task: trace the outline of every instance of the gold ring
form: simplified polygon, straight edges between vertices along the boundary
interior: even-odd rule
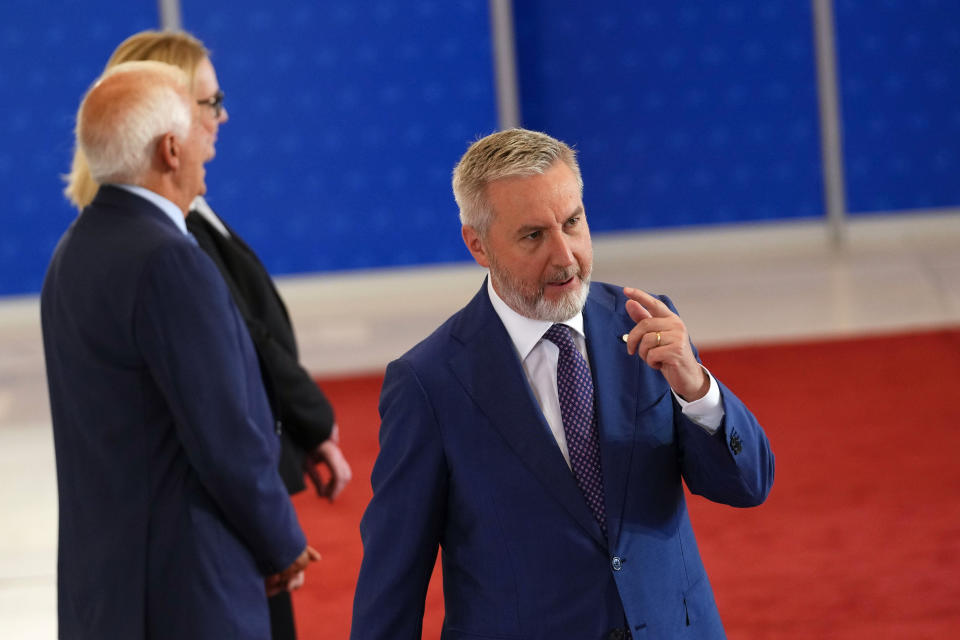
[[[656,332],[657,342],[655,346],[655,347],[659,347],[661,343],[661,332],[657,331],[659,332]]]

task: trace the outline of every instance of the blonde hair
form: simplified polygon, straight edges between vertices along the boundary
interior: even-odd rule
[[[474,228],[481,237],[485,236],[492,220],[493,212],[486,198],[486,186],[493,181],[505,178],[542,174],[558,161],[562,161],[574,172],[582,195],[583,182],[574,150],[566,144],[544,133],[517,128],[513,128],[489,135],[473,143],[463,155],[453,171],[452,185],[462,224]]]
[[[105,71],[125,62],[151,60],[166,63],[180,68],[186,74],[188,91],[192,94],[196,70],[202,61],[209,58],[209,52],[201,41],[189,34],[181,32],[147,30],[140,32],[128,38],[117,47],[106,64]],[[67,183],[64,192],[69,201],[81,210],[91,202],[99,186],[98,182],[92,176],[87,160],[79,146],[74,151],[70,172],[64,178]]]

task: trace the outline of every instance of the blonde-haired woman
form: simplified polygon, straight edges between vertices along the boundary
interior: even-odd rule
[[[197,197],[186,219],[187,227],[221,272],[246,323],[260,360],[263,378],[277,423],[282,445],[279,471],[290,494],[305,490],[304,472],[309,476],[319,495],[333,500],[351,479],[351,470],[339,447],[339,433],[330,403],[311,377],[299,363],[295,336],[285,306],[268,273],[252,249],[213,211],[203,197]],[[184,32],[144,31],[130,37],[118,46],[107,63],[106,68],[131,60],[154,60],[178,66],[187,74],[191,92],[200,107],[199,121],[207,131],[211,146],[215,143],[219,127],[228,117],[210,53],[200,40]],[[92,177],[82,152],[78,148],[74,154],[71,170],[67,177],[66,196],[80,211],[92,201],[99,187]],[[269,598],[273,640],[292,640],[296,638],[291,599],[288,592],[283,591]],[[319,463],[328,468],[328,481],[323,481],[316,468]],[[229,443],[224,442],[224,455],[229,455]]]
[[[218,126],[227,120],[227,114],[222,105],[222,94],[206,47],[196,37],[180,32],[145,31],[133,35],[118,46],[107,63],[106,70],[122,62],[141,60],[154,60],[174,65],[180,68],[187,74],[190,84],[189,90],[202,102],[205,98],[213,108],[216,99],[215,118],[204,118],[204,124],[216,135]],[[80,211],[91,202],[99,186],[92,178],[85,158],[79,148],[75,150],[70,173],[66,177],[67,185],[63,193]]]

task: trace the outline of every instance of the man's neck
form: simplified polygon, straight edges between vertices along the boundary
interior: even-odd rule
[[[151,173],[137,185],[145,188],[165,198],[176,205],[185,218],[189,212],[190,205],[197,194],[193,194],[189,195],[185,194],[172,183],[167,174],[162,174],[158,175]]]

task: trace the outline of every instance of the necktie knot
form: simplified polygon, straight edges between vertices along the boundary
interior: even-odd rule
[[[544,333],[543,337],[553,343],[559,348],[561,352],[568,352],[572,349],[576,349],[569,326],[561,324],[554,324]]]

